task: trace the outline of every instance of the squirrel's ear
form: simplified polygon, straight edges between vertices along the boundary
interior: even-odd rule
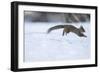
[[[81,25],[79,29],[83,32],[85,32],[85,30],[82,25]]]

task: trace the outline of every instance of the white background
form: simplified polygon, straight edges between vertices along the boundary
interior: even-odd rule
[[[11,27],[10,26],[10,20],[11,22],[10,18],[11,20],[10,16],[11,18],[10,11],[10,2],[14,0],[0,0],[0,73],[11,73],[10,68],[10,52],[11,54],[10,49],[10,44],[11,46],[10,42],[11,38],[10,40],[10,33],[11,35],[10,31]],[[100,0],[23,0],[25,1],[38,2],[53,3],[69,4],[85,5],[89,5],[98,6],[98,13],[100,13],[100,9],[99,11],[100,6],[99,3],[100,5]],[[100,66],[97,67],[83,68],[65,69],[53,70],[36,71],[33,73],[56,73],[54,72],[59,73],[67,73],[65,72],[70,73],[81,73],[79,72],[84,73],[99,73],[100,71]],[[98,56],[100,55],[99,50],[100,52],[99,48],[100,46],[98,46]],[[100,58],[98,58],[98,61],[100,65]],[[98,22],[98,28],[99,28],[100,25],[99,24],[100,22]],[[100,29],[98,29],[98,32],[100,31]],[[98,36],[99,38],[100,36],[98,33]],[[100,14],[97,15],[100,16]],[[98,39],[99,41],[100,39],[98,38]],[[29,72],[32,73],[32,71]],[[98,18],[99,20],[99,17]]]

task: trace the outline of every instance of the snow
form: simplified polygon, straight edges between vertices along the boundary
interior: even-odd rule
[[[25,22],[25,27],[24,31],[26,32],[24,32],[25,36],[24,34],[25,38],[24,36],[25,40],[24,38],[25,43],[24,41],[25,46],[24,51],[24,62],[28,62],[41,61],[48,61],[65,60],[71,60],[84,59],[88,59],[92,56],[90,56],[91,51],[90,46],[91,43],[90,38],[90,24],[89,22],[85,23],[76,23],[70,24],[75,26],[78,27],[81,25],[85,28],[86,32],[84,34],[88,37],[79,37],[75,34],[74,33],[70,33],[66,35],[62,36],[63,29],[55,30],[51,32],[48,34],[47,35],[47,30],[51,27],[56,25],[67,24],[65,23],[43,23],[45,22],[37,23],[29,23]]]

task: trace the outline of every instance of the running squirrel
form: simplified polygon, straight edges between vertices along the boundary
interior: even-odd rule
[[[86,31],[85,30],[81,25],[80,28],[78,28],[72,25],[57,25],[55,26],[54,26],[48,29],[47,33],[49,33],[53,30],[59,29],[63,28],[63,31],[62,36],[64,36],[65,32],[67,36],[67,33],[72,32],[79,36],[80,37],[88,37],[82,33]]]

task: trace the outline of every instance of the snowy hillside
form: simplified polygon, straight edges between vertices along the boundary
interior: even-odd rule
[[[47,35],[47,30],[51,27],[56,25],[60,25],[63,23],[46,23],[42,22],[44,23],[25,23],[25,31],[24,29],[25,37],[25,49],[24,47],[25,51],[24,60],[25,62],[42,61],[48,61],[63,60],[67,60],[84,59],[89,59],[90,57],[90,30],[89,26],[90,28],[90,23],[84,23],[74,24],[74,26],[79,27],[80,27],[81,24],[85,29],[86,31],[84,34],[88,37],[79,37],[75,34],[74,33],[70,33],[66,36],[67,35],[62,36],[63,29],[55,30],[51,32],[48,34]]]

